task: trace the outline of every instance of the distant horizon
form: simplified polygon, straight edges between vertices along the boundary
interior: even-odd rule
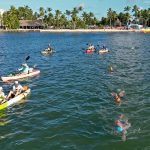
[[[83,6],[84,10],[83,11],[89,12],[93,12],[98,19],[103,18],[101,17],[106,17],[108,8],[111,8],[118,13],[118,12],[122,12],[126,6],[131,6],[137,5],[139,8],[144,9],[150,8],[150,0],[116,0],[115,2],[112,0],[91,0],[93,1],[85,0],[75,0],[77,1],[71,0],[61,0],[61,3],[60,0],[44,0],[46,1],[39,0],[37,4],[37,0],[31,0],[33,1],[28,0],[24,1],[16,0],[10,0],[4,1],[0,0],[1,2],[0,10],[5,10],[5,11],[9,10],[10,6],[12,5],[18,8],[18,7],[22,6],[27,5],[35,12],[38,12],[38,10],[40,7],[44,7],[45,9],[48,7],[52,8],[52,12],[53,12],[58,9],[63,12],[67,11],[65,10],[70,10],[74,8],[74,7]]]

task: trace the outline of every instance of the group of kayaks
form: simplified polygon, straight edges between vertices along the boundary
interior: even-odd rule
[[[12,74],[5,76],[1,76],[1,80],[6,83],[9,82],[7,83],[22,79],[30,77],[36,76],[40,74],[40,70],[37,70],[32,68],[31,71],[30,71],[27,73],[22,73]],[[8,100],[9,101],[4,101],[4,103],[1,103],[0,106],[0,110],[2,110],[18,102],[27,96],[30,92],[31,91],[30,88],[28,88],[25,90],[20,94],[13,98]],[[49,43],[48,47],[49,48],[47,48],[42,51],[41,50],[41,54],[45,55],[49,55],[55,52],[54,51],[54,50],[50,45]],[[25,59],[27,60],[31,57],[29,56]]]
[[[3,82],[10,82],[15,81],[17,80],[26,78],[36,76],[40,74],[40,70],[33,69],[27,73],[25,73],[11,74],[7,76],[2,76],[1,79]],[[31,91],[30,88],[26,88],[28,89],[24,90],[24,92],[9,100],[4,102],[5,103],[0,104],[0,110],[7,108],[7,107],[12,105],[16,103],[26,97],[30,92]],[[41,50],[41,54],[46,55],[52,54],[54,51],[54,49],[49,45],[50,46],[42,51]],[[88,54],[94,53],[96,50],[96,48],[92,45],[90,45],[86,50],[85,52]],[[107,48],[105,49],[101,49],[98,51],[100,55],[101,54],[108,53],[108,49]],[[30,58],[29,55],[26,60]]]
[[[94,46],[95,45],[89,45],[87,49],[86,48],[85,53],[90,54],[95,53],[93,52],[98,52],[99,55],[100,54],[104,54],[109,52],[108,48],[104,47],[98,49],[98,51],[96,49]]]
[[[31,69],[33,70],[31,71],[30,71],[27,73],[22,73],[11,75],[13,74],[6,76],[2,76],[1,79],[3,82],[7,83],[15,81],[21,79],[25,78],[30,77],[36,76],[40,74],[40,70]],[[29,94],[31,90],[28,86],[23,86],[25,87],[22,93],[13,98],[6,101],[3,102],[5,103],[1,103],[0,106],[0,110],[2,110],[20,101],[26,97],[28,94],[29,96]]]

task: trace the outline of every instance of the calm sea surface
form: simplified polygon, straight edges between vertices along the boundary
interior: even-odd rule
[[[0,149],[7,150],[84,150],[150,150],[150,34],[134,33],[0,33],[0,76],[5,75],[16,70],[29,54],[30,58],[28,62],[30,66],[36,65],[41,71],[41,75],[21,82],[22,85],[29,85],[32,91],[28,98],[21,103],[9,108],[4,111],[0,112]],[[114,135],[114,120],[121,114],[125,114],[128,118],[132,125],[127,134],[127,141],[123,142],[120,136]],[[101,44],[107,45],[111,52],[105,55],[99,55],[95,53],[92,55],[85,54],[83,48],[87,47],[86,43]],[[126,90],[126,95],[121,105],[117,106],[111,94],[119,89]],[[55,48],[56,53],[50,56],[42,56],[39,52],[47,46],[49,42]],[[0,82],[0,86],[3,86],[6,93],[11,89],[12,85]],[[108,68],[111,64],[114,69],[113,73],[108,73]]]

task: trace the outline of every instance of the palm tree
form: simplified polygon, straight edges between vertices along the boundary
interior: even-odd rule
[[[78,7],[73,8],[72,12],[71,10],[71,14],[73,25],[73,29],[75,29],[76,28],[77,20],[79,20],[78,15],[79,12],[83,10],[83,8],[84,7],[80,6],[77,8]]]
[[[42,19],[42,21],[45,14],[45,11],[43,7],[40,7],[39,10],[39,15]]]
[[[88,14],[84,11],[82,14],[83,22],[84,20],[85,24],[88,19]]]
[[[33,18],[33,12],[31,8],[27,5],[25,6],[24,7],[24,15],[25,19],[30,20],[34,19]]]
[[[61,29],[62,28],[63,28],[67,26],[67,19],[65,15],[66,14],[62,14],[60,17],[59,21]]]
[[[2,29],[3,23],[3,17],[1,13],[0,16],[0,25]]]
[[[57,28],[59,25],[59,20],[62,13],[60,10],[55,10],[55,24]]]
[[[71,11],[70,10],[66,10],[65,14],[68,16],[68,21],[71,14]]]
[[[78,12],[79,12],[77,8],[73,8],[72,12],[71,10],[71,14],[73,25],[73,29],[77,28],[76,27],[76,23],[78,18],[77,16]]]
[[[125,13],[126,11],[128,14],[131,9],[131,7],[130,6],[126,6],[124,9]]]
[[[11,6],[9,11],[5,12],[3,15],[3,17],[4,25],[10,29],[15,29],[19,28],[19,23],[18,14],[18,10],[14,7],[16,6]]]
[[[46,19],[47,25],[49,26],[50,24],[50,26],[54,24],[53,20],[54,21],[53,15],[51,11],[52,11],[52,9],[48,7],[47,10],[47,14],[48,12]]]
[[[134,5],[132,11],[133,12],[134,12],[133,16],[134,16],[136,21],[137,21],[139,14],[139,9],[137,5]]]
[[[131,9],[131,7],[130,6],[126,6],[124,9],[124,13],[125,12],[127,13],[125,15],[127,20],[126,24],[128,25],[129,24],[129,20],[131,17],[129,13],[129,12]]]
[[[52,9],[48,7],[47,10],[48,14],[51,13]]]
[[[149,10],[143,9],[145,10],[141,10],[141,17],[143,18],[144,22],[144,27],[146,27],[148,23],[150,13]]]
[[[83,6],[79,6],[78,9],[79,12],[83,10]]]
[[[111,27],[112,27],[112,23],[113,11],[110,7],[107,12],[107,16],[109,20],[110,26]]]
[[[37,20],[38,18],[38,13],[36,11],[33,15],[33,20]]]
[[[116,11],[114,11],[112,12],[112,16],[113,26],[115,22],[115,20],[116,20],[118,15],[117,15]]]

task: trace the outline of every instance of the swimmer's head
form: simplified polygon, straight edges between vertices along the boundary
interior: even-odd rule
[[[120,116],[120,118],[121,120],[124,116],[122,113]]]

